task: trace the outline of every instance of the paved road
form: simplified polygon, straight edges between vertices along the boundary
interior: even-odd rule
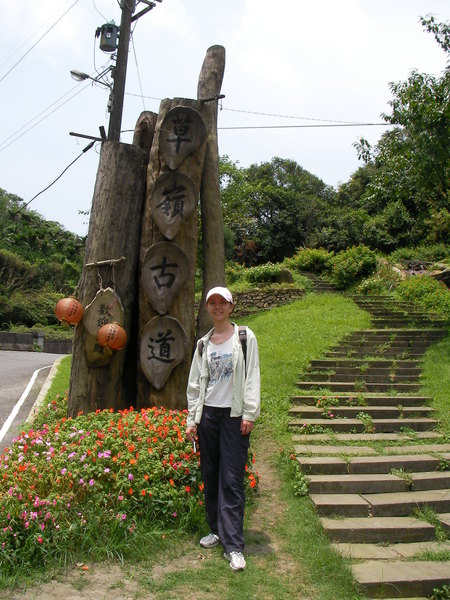
[[[55,360],[64,355],[33,352],[0,351],[0,454],[4,447],[8,445],[21,428],[21,424],[25,421]],[[18,410],[14,419],[10,421],[12,414]],[[31,382],[34,375],[35,381]]]

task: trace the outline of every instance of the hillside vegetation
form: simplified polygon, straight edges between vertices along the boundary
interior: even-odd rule
[[[74,292],[80,278],[84,248],[84,239],[66,230],[56,222],[47,221],[36,212],[27,209],[21,199],[0,189],[0,325],[3,330],[13,324],[22,324],[28,326],[57,324],[54,314],[54,306],[60,297]]]

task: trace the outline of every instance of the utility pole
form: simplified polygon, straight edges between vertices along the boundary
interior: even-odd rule
[[[120,141],[120,136],[124,97],[128,55],[132,16],[135,9],[135,0],[122,0],[121,5],[122,10],[117,57],[116,65],[112,74],[114,79],[112,94],[112,101],[107,140]]]

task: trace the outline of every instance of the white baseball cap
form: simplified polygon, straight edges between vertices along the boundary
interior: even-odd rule
[[[233,304],[233,300],[231,292],[230,292],[227,288],[223,287],[218,286],[220,287],[215,287],[210,289],[207,294],[206,299],[206,303],[208,302],[209,298],[213,295],[219,295],[232,304]]]

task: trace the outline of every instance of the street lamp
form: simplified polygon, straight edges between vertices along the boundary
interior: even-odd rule
[[[103,73],[98,74],[96,78],[94,78],[88,74],[75,69],[70,71],[71,77],[76,81],[80,82],[89,79],[96,83],[99,83],[107,87],[111,88],[112,86],[111,84],[107,83],[101,79],[105,74],[113,69],[110,65],[109,67],[102,72]]]

